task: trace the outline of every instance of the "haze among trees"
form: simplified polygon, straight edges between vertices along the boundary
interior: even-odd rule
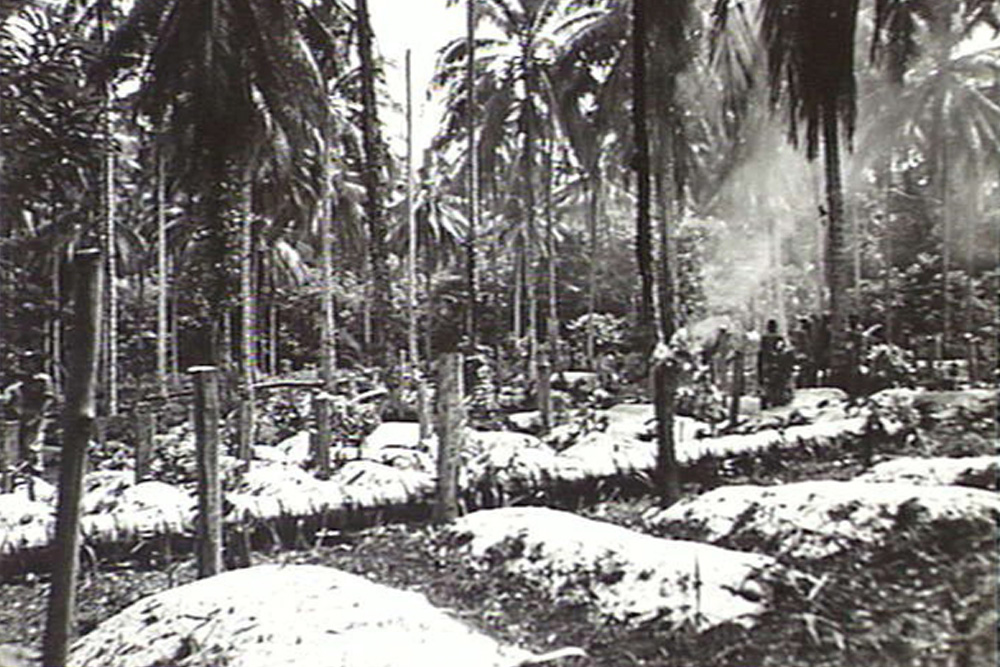
[[[786,327],[798,317],[830,311],[833,382],[842,384],[850,370],[845,348],[851,315],[891,344],[920,357],[964,358],[973,339],[995,367],[1000,192],[1000,22],[992,0],[754,0],[467,0],[470,34],[441,46],[436,81],[446,109],[432,146],[409,165],[387,142],[380,113],[390,101],[365,0],[138,0],[134,2],[0,1],[0,357],[7,375],[28,350],[43,353],[57,385],[61,380],[68,259],[81,246],[102,247],[109,291],[101,391],[104,414],[123,412],[140,396],[174,391],[188,366],[212,362],[226,370],[244,403],[261,377],[320,369],[331,390],[337,375],[370,367],[392,390],[421,375],[441,351],[458,348],[494,363],[496,382],[533,386],[541,365],[590,371],[609,352],[643,378],[652,363],[677,367],[678,332],[697,337],[702,322],[721,316],[751,331],[773,316]],[[659,398],[669,402],[678,389],[675,367]],[[466,394],[476,396],[481,376],[469,371]]]

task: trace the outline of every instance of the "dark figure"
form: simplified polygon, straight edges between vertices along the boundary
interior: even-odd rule
[[[55,397],[52,378],[37,368],[33,356],[29,356],[17,381],[5,388],[0,399],[6,419],[18,421],[18,449],[17,456],[19,466],[27,472],[40,475],[43,467],[42,450],[45,428],[47,421],[46,412]]]
[[[797,323],[797,328],[792,334],[792,342],[798,367],[798,373],[796,381],[796,385],[800,387],[816,387],[816,364],[814,358],[815,348],[813,338],[812,323],[808,317],[799,317]]]
[[[829,375],[831,352],[831,316],[828,312],[814,317],[812,329],[813,339],[813,352],[812,356],[815,366],[817,379],[816,384],[820,386],[829,385]]]
[[[730,334],[725,326],[720,326],[713,340],[702,349],[702,360],[707,368],[709,381],[723,391],[728,389],[727,375],[728,365],[732,355],[732,344]]]
[[[847,342],[847,351],[848,365],[846,377],[845,389],[851,397],[859,395],[864,379],[862,369],[862,364],[865,352],[864,334],[859,317],[855,314],[850,314],[848,319]]]
[[[784,339],[779,332],[777,320],[771,319],[767,321],[765,333],[761,337],[760,350],[758,354],[758,375],[760,379],[762,390],[761,408],[767,408],[786,404],[791,398],[790,382],[794,356]]]

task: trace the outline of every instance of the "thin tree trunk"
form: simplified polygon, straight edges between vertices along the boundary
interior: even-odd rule
[[[524,335],[522,298],[523,294],[524,269],[523,248],[524,243],[523,235],[519,234],[517,240],[515,240],[513,266],[514,275],[513,288],[513,328],[515,340],[519,342]]]
[[[118,409],[118,296],[116,283],[117,267],[117,253],[116,242],[117,232],[116,209],[117,205],[114,185],[116,164],[113,146],[112,123],[110,116],[110,109],[106,108],[105,130],[106,134],[105,142],[104,171],[105,223],[104,232],[106,268],[107,309],[106,334],[107,355],[106,360],[108,407],[108,415],[117,415]]]
[[[278,339],[280,310],[275,298],[274,288],[272,282],[271,291],[271,301],[269,309],[269,335],[268,339],[269,347],[269,367],[271,375],[277,375],[280,373],[279,362],[279,350]]]
[[[241,227],[240,274],[241,328],[240,332],[241,408],[239,436],[239,452],[241,460],[250,463],[255,428],[254,385],[256,373],[256,306],[253,271],[254,223],[251,207],[251,185],[248,177],[240,183],[240,206],[239,211]]]
[[[851,375],[850,360],[846,346],[847,342],[846,325],[848,313],[850,309],[848,290],[850,266],[846,256],[844,232],[846,225],[840,159],[838,118],[835,110],[827,110],[823,117],[823,144],[828,208],[827,250],[826,254],[829,263],[827,272],[830,277],[829,296],[831,319],[831,376],[835,385],[843,387],[849,385]]]
[[[60,250],[55,250],[52,257],[52,272],[51,279],[53,306],[54,310],[51,318],[49,372],[54,384],[54,390],[57,396],[62,395],[62,353],[63,341],[62,320],[63,314],[62,305],[63,297],[62,293],[63,289],[61,278],[62,255]]]
[[[966,281],[963,308],[964,331],[967,336],[975,336],[975,319],[974,314],[975,292],[974,270],[975,266],[976,230],[975,221],[981,220],[984,214],[982,188],[974,188],[972,196],[972,206],[973,210],[972,219],[967,223],[965,231],[965,256],[964,260],[966,273]]]
[[[632,114],[634,152],[632,165],[636,173],[637,185],[636,234],[636,253],[641,285],[638,326],[640,337],[647,349],[654,338],[654,279],[652,238],[650,209],[651,205],[651,190],[648,124],[646,106],[646,47],[647,37],[645,21],[645,0],[634,0],[632,10],[632,47],[633,51]]]
[[[535,380],[538,376],[538,319],[537,288],[537,267],[536,254],[538,247],[538,235],[536,227],[534,175],[535,141],[533,110],[530,100],[531,95],[535,89],[533,77],[529,73],[526,85],[526,91],[528,108],[524,113],[528,114],[523,120],[524,141],[522,170],[525,224],[525,251],[524,258],[525,266],[524,277],[526,289],[529,367],[529,380]],[[526,71],[530,66],[528,56],[523,54],[524,64]]]
[[[589,244],[588,281],[586,350],[587,368],[593,371],[596,367],[595,332],[596,301],[597,283],[597,268],[598,264],[597,255],[597,209],[600,185],[599,176],[595,168],[594,173],[587,176],[586,185],[588,197],[588,228]]]
[[[336,364],[336,334],[335,305],[333,295],[332,237],[333,231],[333,195],[329,180],[332,166],[330,156],[325,156],[325,167],[323,197],[321,204],[319,225],[321,289],[320,302],[320,378],[323,383],[325,392],[334,392],[334,371]]]
[[[171,309],[172,313],[170,318],[171,322],[170,331],[170,359],[171,375],[175,377],[179,376],[180,370],[179,322],[178,311],[178,298],[175,294],[170,300]]]
[[[413,203],[413,128],[411,52],[406,50],[406,115],[407,141],[406,164],[406,207],[408,248],[407,249],[407,293],[409,362],[411,369],[411,377],[416,394],[417,412],[421,439],[430,437],[432,429],[428,413],[427,393],[420,362],[417,292],[418,241],[416,219]],[[471,237],[470,272],[469,285],[471,291],[475,285],[474,233]],[[475,314],[467,322],[467,334],[472,340],[475,330]],[[468,308],[472,310],[476,301],[474,294],[469,300]],[[470,204],[470,218],[475,215],[474,204]],[[475,183],[471,183],[470,198],[474,198],[471,192],[475,190]]]
[[[547,281],[548,309],[546,339],[550,353],[550,361],[558,363],[559,317],[558,312],[557,273],[555,232],[555,212],[553,203],[554,173],[552,156],[555,150],[555,141],[550,137],[546,160],[547,173],[546,178],[545,207],[546,213],[546,233]]]
[[[386,227],[381,197],[380,171],[384,166],[384,157],[378,122],[375,87],[375,65],[373,55],[371,27],[367,0],[356,0],[362,107],[361,122],[364,153],[364,163],[362,174],[366,192],[365,208],[369,231],[370,254],[373,283],[372,306],[372,316],[379,325],[387,325],[390,313],[390,289]],[[386,345],[387,339],[378,335],[371,343],[376,361],[387,368],[391,363],[391,355]]]
[[[950,274],[952,262],[951,252],[952,222],[950,187],[950,169],[947,142],[947,130],[942,128],[941,142],[940,191],[942,230],[942,343],[945,352],[943,356],[948,357],[948,351],[952,338],[952,307]]]
[[[112,109],[112,94],[110,82],[105,82],[102,91],[101,119],[103,134],[102,176],[103,222],[102,230],[107,297],[105,319],[105,375],[108,414],[116,416],[118,407],[118,350],[117,293],[115,280],[117,272],[116,234],[115,163]],[[97,16],[99,39],[103,44],[107,39],[106,27],[110,24],[110,2],[102,0],[97,4]]]
[[[168,280],[166,210],[166,186],[165,163],[161,149],[157,145],[156,152],[156,198],[157,244],[156,248],[157,262],[157,279],[158,283],[157,296],[157,381],[160,394],[165,397],[169,392],[168,381]]]
[[[885,179],[885,215],[883,233],[883,258],[884,262],[883,285],[885,308],[883,323],[885,341],[889,344],[893,344],[894,336],[893,331],[894,309],[893,305],[894,295],[891,278],[893,267],[893,252],[892,235],[893,207],[892,193],[893,181],[893,161],[891,148],[887,155],[884,169]]]
[[[473,0],[467,0],[466,6],[467,38],[466,88],[467,92],[467,148],[469,155],[468,192],[468,235],[466,241],[466,262],[468,301],[466,308],[465,330],[469,342],[474,345],[478,337],[478,280],[477,257],[479,201],[478,183],[479,175],[478,154],[475,132],[476,118],[475,63],[475,4]]]

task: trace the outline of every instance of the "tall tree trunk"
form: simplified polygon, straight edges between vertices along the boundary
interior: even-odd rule
[[[952,339],[952,306],[950,273],[952,266],[951,248],[952,234],[952,218],[951,205],[949,153],[947,143],[947,129],[942,126],[942,131],[940,137],[940,198],[942,229],[942,341],[945,359],[949,356],[948,349]]]
[[[671,204],[667,189],[665,167],[661,166],[655,169],[654,178],[654,185],[659,211],[658,221],[659,241],[659,258],[657,276],[656,310],[659,329],[659,339],[665,342],[669,342],[673,327],[673,305],[671,260],[671,237],[669,227],[669,223],[671,215]]]
[[[408,343],[410,374],[416,394],[417,412],[421,439],[429,437],[433,431],[429,414],[426,387],[420,361],[417,292],[418,241],[416,219],[413,202],[413,128],[411,52],[406,50],[406,125],[407,131],[406,180],[407,256],[407,287]],[[470,297],[467,307],[472,316],[467,319],[466,333],[470,341],[474,340],[476,319],[474,311],[476,298],[472,291],[475,286],[475,236],[470,233],[469,280]],[[470,185],[470,221],[475,214],[474,193],[476,184],[473,179]]]
[[[850,357],[846,348],[847,340],[846,324],[850,307],[848,290],[850,279],[850,264],[847,257],[845,239],[845,213],[843,189],[841,177],[838,116],[835,110],[827,109],[823,116],[823,146],[828,210],[827,247],[826,257],[828,262],[827,273],[829,277],[829,299],[831,318],[831,377],[835,385],[844,387],[849,384],[852,371],[850,367]]]
[[[537,267],[538,234],[536,223],[535,198],[535,125],[534,110],[531,97],[536,88],[529,54],[522,54],[523,66],[527,72],[525,90],[527,110],[523,111],[522,121],[523,141],[522,172],[524,200],[525,232],[525,269],[524,276],[527,293],[526,297],[528,312],[529,380],[535,380],[538,376],[538,336]]]
[[[965,254],[964,261],[966,274],[965,287],[965,292],[963,300],[963,326],[966,336],[975,336],[975,318],[974,314],[975,294],[975,283],[974,278],[976,239],[976,222],[982,219],[984,215],[983,198],[983,187],[978,187],[973,189],[972,198],[972,206],[973,212],[970,221],[966,224],[965,235]]]
[[[467,149],[469,154],[468,187],[467,197],[468,207],[468,235],[466,241],[466,274],[468,298],[465,316],[465,331],[468,341],[474,345],[477,340],[478,315],[478,282],[477,259],[479,200],[478,181],[479,177],[478,152],[475,131],[476,119],[475,68],[475,0],[466,0],[467,42],[466,84],[467,94]]]
[[[390,288],[385,218],[381,198],[380,170],[384,167],[384,156],[378,122],[375,87],[376,74],[373,54],[371,29],[367,0],[356,0],[362,105],[361,123],[364,152],[364,162],[362,174],[366,192],[365,209],[369,231],[370,254],[373,283],[372,306],[372,317],[381,326],[388,326],[390,313]],[[375,361],[387,368],[392,364],[392,356],[386,344],[388,339],[384,336],[376,336],[373,341],[372,350]]]
[[[892,288],[893,255],[892,228],[894,206],[892,196],[894,163],[891,149],[888,149],[883,170],[885,182],[884,188],[885,214],[883,225],[883,260],[884,264],[883,283],[883,297],[885,304],[885,310],[883,319],[884,339],[886,343],[892,344],[894,339],[893,327],[894,313],[894,292]]]
[[[166,186],[165,163],[161,149],[158,145],[156,151],[156,210],[157,232],[156,251],[157,265],[157,382],[160,394],[164,397],[168,394],[168,288],[167,236],[166,211]]]
[[[256,304],[253,273],[254,223],[251,207],[252,191],[249,178],[245,178],[240,183],[238,216],[240,224],[240,291],[241,313],[240,342],[241,396],[241,411],[239,441],[240,458],[249,463],[255,428],[254,387],[256,372]]]
[[[327,154],[324,158],[324,181],[319,224],[321,289],[320,302],[320,347],[319,352],[320,378],[326,392],[334,391],[334,371],[336,364],[336,334],[335,307],[333,293],[332,241],[334,208],[332,187],[330,182],[332,165],[332,158]]]
[[[600,188],[600,178],[597,166],[587,175],[586,182],[588,201],[588,217],[589,255],[591,259],[588,263],[587,325],[586,332],[586,352],[587,368],[593,371],[596,367],[595,332],[596,299],[597,285],[597,269],[598,265],[597,254],[598,245],[597,230],[598,201]]]
[[[54,310],[51,322],[51,343],[49,365],[49,373],[53,380],[55,394],[61,397],[63,382],[62,372],[63,328],[63,287],[61,278],[62,254],[61,250],[55,250],[52,257],[52,273],[51,277],[52,293],[52,298]]]
[[[550,353],[550,362],[559,362],[558,355],[559,321],[558,310],[557,271],[555,233],[555,212],[553,202],[554,176],[553,161],[552,157],[555,150],[555,144],[554,139],[550,137],[548,149],[546,155],[546,183],[545,200],[546,222],[546,236],[545,245],[548,289],[547,287],[548,305],[546,339]]]
[[[105,285],[107,296],[104,326],[105,336],[105,377],[108,415],[116,415],[118,408],[118,325],[117,317],[118,303],[116,283],[117,267],[116,236],[115,161],[111,83],[107,82],[103,85],[101,117],[103,135],[102,178],[103,222],[101,235],[103,239],[105,264]],[[103,0],[97,6],[99,39],[103,43],[107,39],[106,28],[110,21],[110,2]]]
[[[654,338],[654,279],[652,238],[650,209],[651,205],[651,189],[646,84],[646,47],[647,37],[645,21],[645,0],[634,0],[632,10],[632,47],[633,51],[632,104],[632,115],[634,150],[632,166],[636,173],[637,187],[636,232],[636,253],[641,285],[638,326],[643,346],[648,350]]]
[[[523,234],[518,233],[514,246],[513,270],[514,274],[512,306],[512,324],[515,340],[519,342],[524,334],[523,311],[524,273],[524,245]]]

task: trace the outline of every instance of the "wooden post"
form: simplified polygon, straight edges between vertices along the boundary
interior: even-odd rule
[[[735,350],[732,362],[733,366],[733,377],[731,385],[731,393],[729,409],[729,427],[733,428],[738,424],[740,403],[745,387],[745,352],[741,343]]]
[[[153,446],[153,440],[156,428],[156,416],[151,412],[142,408],[136,415],[135,434],[135,482],[139,483],[148,478]]]
[[[79,566],[80,505],[87,446],[92,432],[95,415],[95,387],[97,376],[102,306],[102,265],[99,251],[90,249],[78,252],[75,258],[73,333],[68,339],[72,340],[63,413],[63,442],[59,483],[59,492],[53,553],[52,579],[43,647],[43,664],[47,667],[62,667],[66,664],[68,647],[73,631],[77,579]]]
[[[979,366],[979,342],[976,336],[972,334],[967,334],[967,353],[968,375],[968,382],[973,385],[978,383],[980,379]]]
[[[458,514],[457,491],[457,462],[464,438],[464,426],[462,378],[462,355],[457,352],[444,352],[438,362],[438,384],[436,412],[436,428],[439,448],[438,455],[438,465],[437,498],[433,513],[434,522],[442,523],[454,520]]]
[[[656,421],[657,448],[655,478],[655,483],[663,506],[671,505],[680,499],[680,482],[673,433],[673,392],[670,384],[675,380],[671,377],[670,358],[662,358],[654,351],[651,375]]]
[[[316,428],[314,450],[317,469],[317,477],[324,480],[329,479],[331,471],[330,446],[332,439],[332,404],[333,396],[325,391],[315,393],[313,403],[316,420]]]
[[[539,355],[538,366],[538,408],[541,414],[542,431],[547,433],[553,427],[552,416],[551,377],[552,369],[547,352],[543,352]]]
[[[0,493],[8,493],[13,491],[16,466],[18,462],[19,422],[15,420],[0,421]]]
[[[255,428],[255,413],[253,392],[244,386],[240,391],[240,398],[238,414],[237,431],[238,458],[245,463],[248,467],[252,458],[252,447]]]
[[[196,549],[199,578],[206,578],[222,572],[221,486],[219,472],[219,421],[220,417],[218,376],[216,366],[196,366],[188,369],[194,383],[195,406],[194,417],[197,448],[198,490],[198,507]]]

